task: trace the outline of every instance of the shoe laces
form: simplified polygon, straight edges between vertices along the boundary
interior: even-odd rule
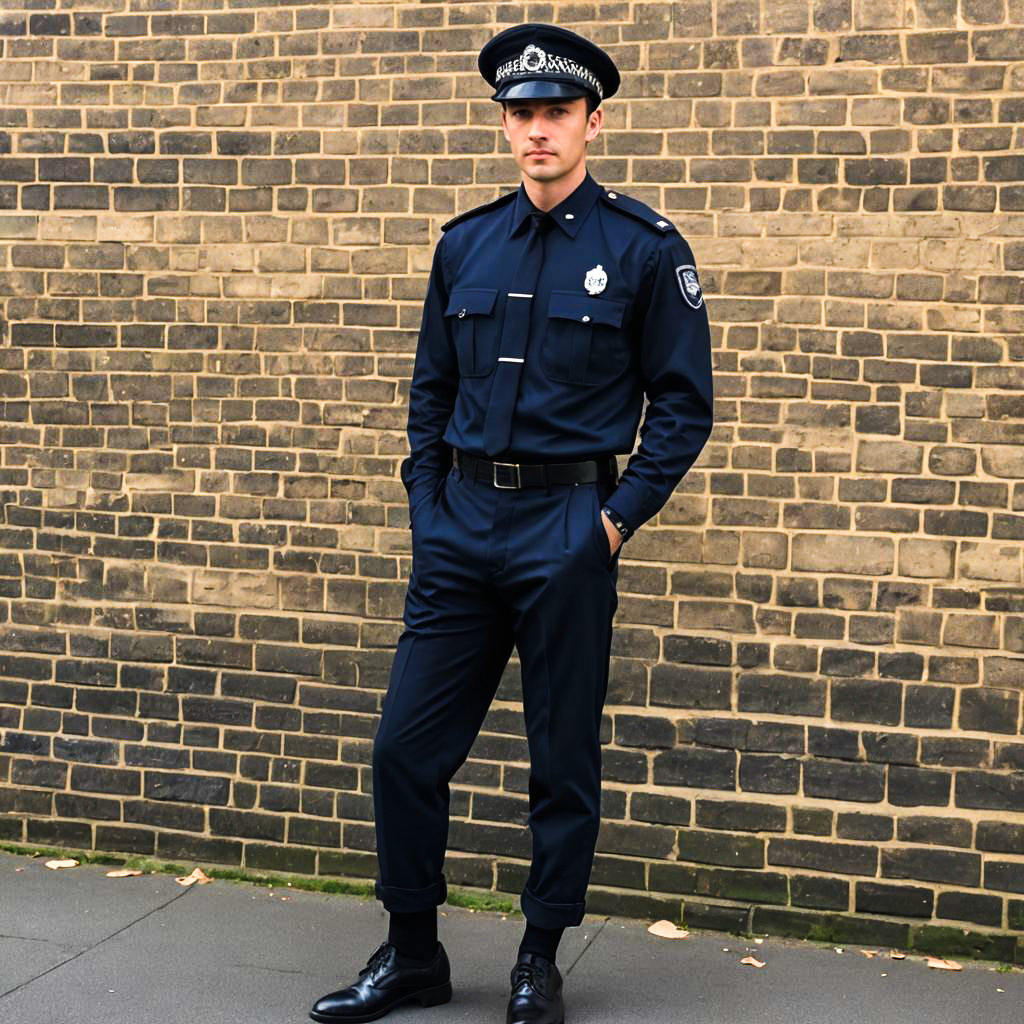
[[[387,939],[378,945],[368,959],[366,966],[359,971],[360,977],[376,969],[384,961],[388,954],[390,944]]]
[[[512,988],[517,987],[525,981],[529,983],[535,990],[544,994],[544,983],[547,973],[543,965],[535,961],[521,961],[514,965],[512,973]]]

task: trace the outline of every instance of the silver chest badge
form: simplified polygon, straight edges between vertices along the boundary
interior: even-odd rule
[[[588,294],[593,295],[599,294],[605,289],[608,279],[607,275],[602,266],[599,264],[587,272],[584,283],[585,288]]]

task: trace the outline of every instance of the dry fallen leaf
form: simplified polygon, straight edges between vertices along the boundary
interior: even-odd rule
[[[45,866],[52,869],[68,868],[76,866],[80,863],[74,859],[53,859],[45,862]]]
[[[861,949],[862,954],[869,958],[873,958],[877,955],[878,951],[876,950]]]
[[[748,956],[741,959],[740,963],[753,966],[759,968],[764,968],[765,963],[752,956]]]
[[[188,886],[195,883],[204,884],[211,882],[213,879],[206,875],[201,868],[196,867],[190,875],[186,876],[176,877],[175,881],[184,886]]]
[[[681,929],[672,922],[666,919],[662,919],[649,926],[647,930],[650,933],[662,937],[676,939],[684,939],[689,936],[689,932],[685,929]]]
[[[932,957],[928,957],[927,962],[927,966],[932,968],[957,971],[962,970],[962,966],[955,961]]]
[[[106,872],[106,877],[121,877],[138,876],[143,874],[142,870],[132,869],[117,869]]]
[[[906,954],[902,952],[893,949],[890,953],[890,957],[893,959],[901,960],[906,958]]]

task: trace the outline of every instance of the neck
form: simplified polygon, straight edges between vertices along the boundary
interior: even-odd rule
[[[564,175],[552,181],[536,181],[524,175],[522,181],[525,190],[532,203],[539,209],[546,212],[556,206],[576,189],[586,177],[586,160],[581,160],[575,167]]]

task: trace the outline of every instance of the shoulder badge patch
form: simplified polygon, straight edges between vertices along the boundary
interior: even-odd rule
[[[694,309],[699,309],[703,301],[702,291],[695,266],[686,264],[675,267],[676,277],[684,300]]]

